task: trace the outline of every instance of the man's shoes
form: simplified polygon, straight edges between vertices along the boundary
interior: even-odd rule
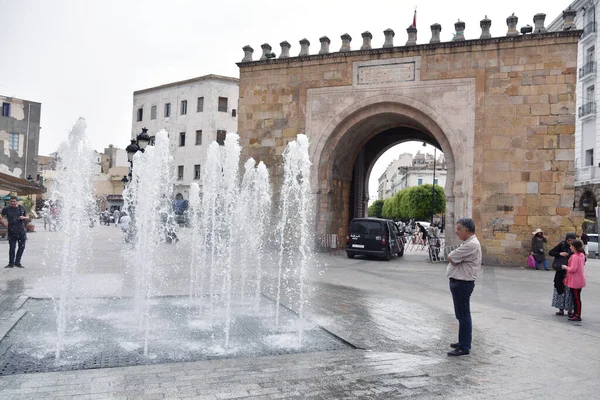
[[[23,265],[19,263],[15,263],[14,266],[20,268],[24,268],[24,267]]]
[[[456,343],[451,343],[450,346],[451,348],[455,349],[459,347],[459,343],[458,342]]]
[[[14,264],[9,264],[4,267],[5,268],[13,268],[14,266]]]
[[[461,348],[457,348],[447,353],[447,355],[451,357],[458,356],[462,356],[469,355],[469,351]]]
[[[557,312],[554,314],[558,316],[562,316],[564,315],[564,311],[561,310]]]
[[[578,316],[574,315],[571,317],[567,319],[570,321],[575,321],[573,322],[582,321],[582,319]]]

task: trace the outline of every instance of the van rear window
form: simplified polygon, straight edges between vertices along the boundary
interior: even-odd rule
[[[383,230],[381,222],[377,221],[353,221],[350,226],[350,233],[357,234],[382,235]]]

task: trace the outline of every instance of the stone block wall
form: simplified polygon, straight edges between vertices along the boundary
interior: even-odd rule
[[[575,99],[578,31],[551,33],[336,53],[240,63],[239,131],[244,154],[263,161],[271,170],[276,190],[281,181],[281,155],[286,144],[307,129],[307,96],[311,89],[349,87],[355,92],[366,91],[353,78],[353,64],[363,61],[420,59],[419,79],[414,84],[472,79],[475,85],[474,99],[464,99],[465,108],[474,107],[473,139],[450,138],[451,132],[444,132],[451,140],[433,135],[449,160],[467,158],[472,165],[472,176],[448,176],[455,182],[462,182],[466,204],[455,211],[471,210],[484,248],[484,261],[492,263],[523,265],[528,251],[532,231],[538,227],[547,232],[550,243],[556,242],[568,231],[581,231],[582,213],[572,211],[574,191],[574,163]],[[345,236],[352,171],[334,171],[333,160],[312,158],[312,162],[320,167],[312,179],[318,179],[317,190],[319,219],[328,221],[319,227]],[[333,158],[351,155],[355,159],[366,140],[346,135],[343,154],[330,153]],[[336,104],[322,104],[323,112],[330,113],[333,121],[348,106],[343,100]],[[367,88],[380,96],[391,93],[400,84],[392,83]],[[457,189],[447,184],[446,195],[452,201]],[[319,136],[324,132],[313,132],[312,141],[327,139]],[[456,117],[437,109],[448,122]],[[447,215],[451,221],[463,215]],[[343,221],[333,228],[330,221]]]

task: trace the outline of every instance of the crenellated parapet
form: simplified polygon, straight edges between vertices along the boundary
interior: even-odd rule
[[[355,54],[359,52],[387,52],[400,51],[404,48],[409,48],[417,46],[436,47],[442,47],[471,44],[475,41],[489,41],[521,38],[525,36],[548,35],[560,35],[562,31],[571,34],[577,34],[574,19],[576,12],[570,7],[563,12],[563,30],[558,32],[548,32],[544,25],[546,14],[538,13],[533,18],[534,27],[526,25],[518,29],[518,18],[514,13],[506,19],[507,31],[505,36],[493,38],[490,33],[492,21],[486,17],[480,21],[481,33],[477,39],[466,39],[466,23],[459,19],[454,25],[453,39],[449,42],[441,42],[440,35],[443,26],[436,23],[431,26],[431,39],[425,44],[417,44],[417,28],[411,25],[407,29],[407,40],[404,46],[394,46],[394,40],[395,32],[391,29],[383,30],[383,42],[380,48],[374,48],[372,44],[373,36],[369,31],[362,32],[363,43],[359,50],[352,50],[351,45],[352,37],[347,33],[341,35],[341,46],[338,52],[330,52],[331,41],[326,35],[320,38],[320,48],[318,53],[310,54],[310,41],[305,38],[299,41],[300,51],[297,57],[290,57],[290,43],[286,41],[280,42],[281,48],[279,60],[275,60],[275,54],[271,52],[271,46],[267,43],[261,45],[263,52],[259,60],[253,60],[253,49],[249,46],[244,46],[244,56],[240,64],[252,62],[279,62],[283,59],[290,59],[320,56],[324,57],[339,56],[343,54]]]

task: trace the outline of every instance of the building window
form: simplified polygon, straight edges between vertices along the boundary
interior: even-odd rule
[[[10,103],[3,102],[2,105],[2,116],[6,117],[10,117]]]
[[[595,101],[595,87],[596,86],[592,85],[586,88],[586,101],[587,103]]]
[[[594,62],[595,60],[595,46],[592,46],[588,48],[586,54],[586,58],[585,63]]]
[[[196,130],[196,138],[195,145],[201,145],[202,143],[202,130]]]
[[[223,145],[225,144],[226,132],[225,130],[217,130],[217,136],[216,140],[219,145]]]
[[[180,165],[179,167],[178,165],[178,172],[177,179],[179,180],[183,180],[184,172],[184,166]]]
[[[182,100],[181,103],[181,110],[180,114],[182,115],[186,115],[187,113],[187,100]]]
[[[228,110],[228,99],[224,97],[219,97],[218,100],[218,111],[221,112],[227,112]]]
[[[165,118],[170,117],[171,111],[171,105],[170,103],[166,103],[164,109],[164,116]]]
[[[9,150],[19,151],[19,134],[17,133],[10,133],[9,140]]]
[[[418,178],[418,183],[417,183],[419,186],[423,184],[423,178]]]
[[[194,165],[194,178],[195,180],[199,180],[200,179],[201,165]]]
[[[186,133],[185,132],[181,132],[179,138],[179,146],[181,147],[185,146]]]
[[[438,185],[438,179],[436,179],[438,178],[434,179],[434,185]]]
[[[592,149],[588,149],[590,150],[586,150],[585,157],[585,165],[588,166],[593,166],[594,164],[593,156],[594,150]]]
[[[138,108],[137,111],[137,121],[139,122],[143,120],[143,108]]]
[[[155,120],[157,117],[157,107],[158,106],[154,105],[152,106],[151,107],[151,120]]]
[[[232,109],[232,117],[236,117],[237,115],[237,111],[236,109]]]
[[[204,97],[198,97],[197,102],[197,112],[203,112],[204,101]]]

